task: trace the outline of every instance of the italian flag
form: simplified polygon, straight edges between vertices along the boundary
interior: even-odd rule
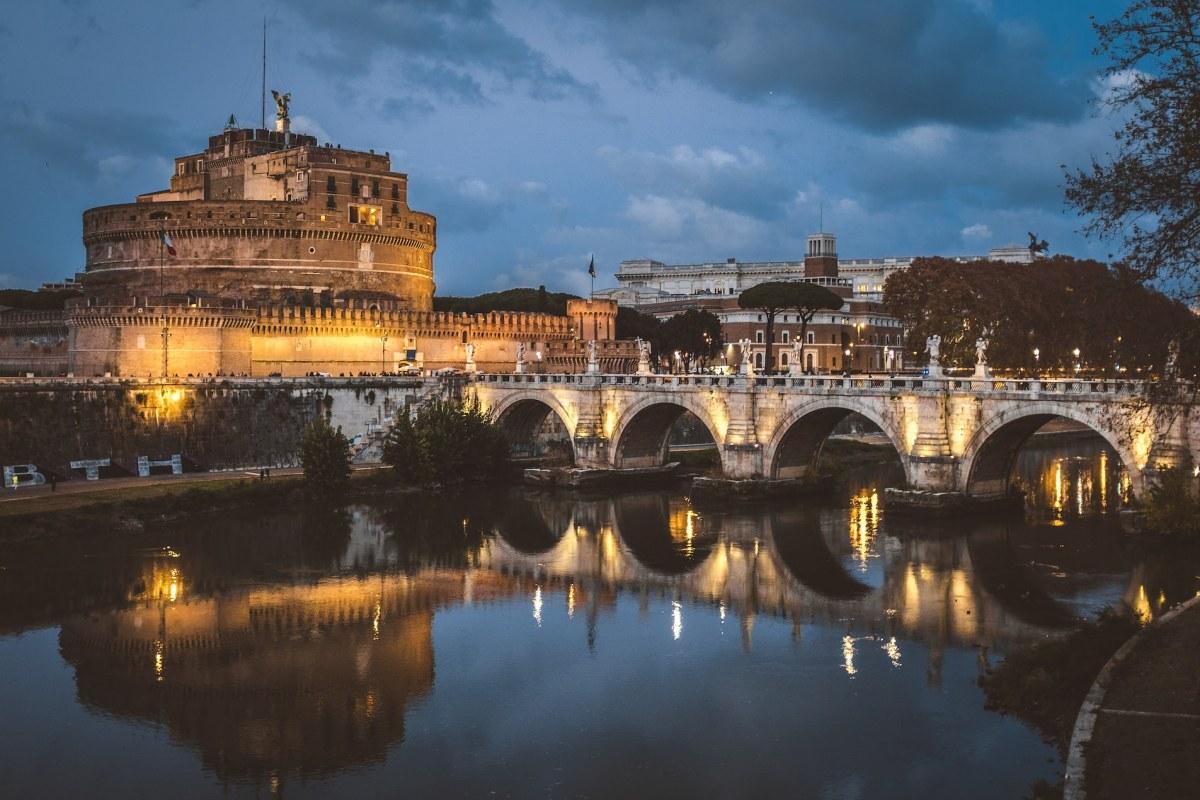
[[[163,230],[160,235],[161,239],[161,243],[164,247],[169,255],[176,256],[177,252],[169,235]]]

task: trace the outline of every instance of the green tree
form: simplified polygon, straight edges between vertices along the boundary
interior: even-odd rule
[[[762,310],[766,316],[766,368],[768,372],[773,370],[774,323],[777,313],[794,309],[802,319],[801,340],[803,342],[807,327],[818,310],[824,309],[833,310],[840,309],[845,301],[839,295],[824,287],[806,281],[773,281],[759,284],[744,291],[739,295],[738,303],[741,308]]]
[[[331,498],[344,491],[349,481],[350,471],[350,444],[340,428],[334,429],[323,416],[318,415],[306,426],[301,443],[300,452],[307,492],[321,498]]]
[[[968,368],[975,363],[974,341],[983,335],[989,339],[988,362],[995,368],[1021,370],[1074,370],[1076,348],[1080,349],[1079,363],[1091,371],[1112,372],[1121,367],[1128,373],[1162,373],[1170,342],[1189,321],[1192,315],[1184,305],[1144,286],[1125,268],[1058,256],[1027,264],[992,262],[961,263],[941,258],[917,258],[909,269],[892,273],[884,287],[884,308],[905,323],[911,357],[918,359],[927,336],[942,336],[942,363]],[[1195,375],[1196,358],[1184,352],[1179,369]]]
[[[436,483],[444,484],[467,480],[496,478],[503,475],[509,463],[509,444],[492,416],[481,409],[477,401],[466,404],[440,400],[434,400],[421,406],[414,416],[401,413],[384,442],[383,459],[406,482],[416,484]]]
[[[707,365],[709,359],[719,354],[723,343],[719,318],[707,310],[699,309],[690,309],[666,320],[661,327],[660,345],[662,354],[672,357],[676,351],[683,360],[685,370],[690,371],[695,360]]]
[[[1191,302],[1200,297],[1200,277],[1196,257],[1200,244],[1200,130],[1200,0],[1135,0],[1119,18],[1105,23],[1093,22],[1099,41],[1096,54],[1108,57],[1106,105],[1128,113],[1123,127],[1115,133],[1116,151],[1109,159],[1093,159],[1089,168],[1066,172],[1066,200],[1086,216],[1085,233],[1122,243],[1128,268],[1143,282],[1152,281]]]
[[[617,339],[631,339],[640,338],[651,343],[652,351],[657,354],[662,352],[662,324],[656,316],[644,314],[632,308],[619,306],[617,312],[615,335]]]

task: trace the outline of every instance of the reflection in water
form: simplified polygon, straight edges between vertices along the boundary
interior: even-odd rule
[[[14,544],[0,553],[0,632],[57,625],[59,653],[72,673],[79,703],[116,719],[152,721],[198,754],[200,763],[222,784],[296,788],[318,779],[321,794],[362,794],[336,782],[351,767],[382,768],[440,743],[458,764],[489,753],[507,776],[522,754],[520,736],[497,736],[484,748],[473,728],[440,730],[437,722],[473,680],[485,688],[470,711],[493,725],[518,713],[505,701],[521,696],[545,727],[568,708],[600,729],[620,730],[626,707],[643,713],[631,723],[639,748],[675,739],[693,727],[711,737],[740,717],[762,718],[799,702],[789,721],[801,726],[815,713],[817,757],[804,770],[814,795],[848,775],[882,794],[1003,795],[971,769],[942,773],[936,792],[890,788],[891,771],[838,761],[865,729],[882,730],[928,703],[955,702],[953,718],[986,733],[987,741],[1040,749],[1035,737],[984,711],[973,678],[992,652],[1062,632],[1074,618],[1122,598],[1148,619],[1196,590],[1195,569],[1183,563],[1132,562],[1111,513],[1120,507],[1121,474],[1111,453],[1079,445],[1023,452],[1017,467],[1036,508],[1029,518],[901,526],[881,509],[878,484],[858,480],[845,507],[809,503],[700,510],[678,493],[647,493],[595,498],[480,490],[457,496],[407,496],[392,506],[361,506],[326,516],[279,513],[189,524],[140,534]],[[757,747],[725,750],[718,760],[697,740],[678,772],[644,769],[597,772],[566,751],[538,750],[577,792],[622,795],[660,779],[658,793],[687,793],[686,775],[718,762],[751,775],[765,768]],[[735,688],[725,688],[751,713],[683,724],[717,699],[687,695],[688,686],[715,686],[727,673]],[[903,759],[936,763],[941,735],[905,738]],[[566,684],[547,694],[524,684],[560,664]],[[613,735],[603,745],[615,763],[644,764]],[[428,794],[451,786],[456,770],[408,772],[405,778],[443,774],[443,783],[422,783]],[[924,681],[941,688],[901,708]],[[653,683],[663,673],[690,676],[680,683]],[[675,696],[688,697],[685,708],[660,705]],[[0,639],[0,656],[22,639]],[[890,683],[916,670],[917,683]],[[577,647],[586,661],[566,663]],[[595,668],[612,651],[621,659]],[[732,642],[735,657],[715,649]]]
[[[1107,444],[1097,436],[1076,440],[1052,448],[1036,443],[1023,449],[1018,456],[1017,469],[1022,487],[1026,491],[1028,512],[1035,520],[1057,526],[1064,525],[1070,519],[1099,515],[1119,510],[1129,499],[1129,477],[1120,460]]]

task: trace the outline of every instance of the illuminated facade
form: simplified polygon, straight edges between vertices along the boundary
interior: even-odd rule
[[[345,149],[290,130],[284,107],[275,130],[241,128],[233,121],[201,151],[177,157],[168,189],[140,195],[135,202],[88,209],[83,216],[84,271],[70,285],[83,295],[63,312],[0,311],[0,374],[160,377],[387,373],[414,368],[512,369],[521,343],[529,353],[563,350],[573,337],[590,338],[561,316],[507,312],[471,315],[432,312],[437,223],[434,216],[408,207],[408,175],[393,170],[389,154]]]

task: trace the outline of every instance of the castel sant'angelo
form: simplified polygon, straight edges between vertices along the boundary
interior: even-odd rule
[[[574,301],[566,316],[501,311],[474,315],[433,312],[437,218],[408,206],[408,175],[393,171],[389,154],[348,150],[290,130],[289,96],[276,93],[276,129],[239,128],[234,119],[200,152],[177,157],[168,189],[139,195],[136,202],[88,209],[82,217],[86,268],[72,283],[79,294],[62,312],[0,312],[0,368],[11,373],[130,376],[359,374],[448,367],[512,371],[522,343],[530,355],[579,353],[578,339],[611,340],[616,308],[610,301]]]

